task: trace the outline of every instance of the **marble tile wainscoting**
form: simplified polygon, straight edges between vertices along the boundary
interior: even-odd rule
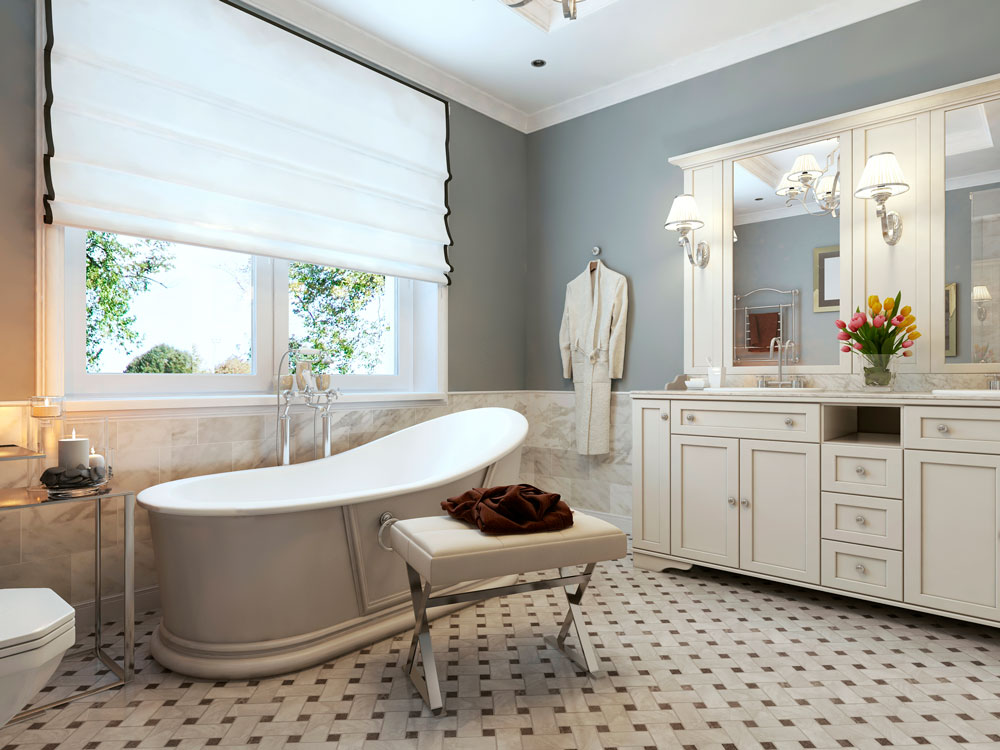
[[[561,493],[575,507],[620,517],[615,519],[628,528],[631,514],[631,447],[630,402],[627,394],[615,394],[612,412],[612,453],[602,456],[578,456],[574,449],[574,396],[572,392],[508,392],[450,393],[447,403],[393,408],[342,409],[335,412],[334,451],[339,452],[446,413],[486,406],[512,407],[527,417],[531,426],[522,458],[522,480]],[[235,412],[203,410],[165,415],[108,414],[108,439],[116,486],[137,491],[158,483],[198,475],[275,465],[275,409],[263,407]],[[47,587],[77,606],[93,599],[94,553],[93,549],[94,511],[91,505],[76,502],[0,513],[0,587]],[[109,501],[102,517],[102,572],[104,591],[111,595],[121,592],[122,507]],[[141,508],[136,513],[136,586],[140,596],[155,595],[156,571],[147,516]],[[0,406],[0,443],[26,444],[30,425],[26,406]],[[293,461],[313,460],[317,443],[312,411],[297,412],[293,425]],[[29,477],[23,463],[0,464],[0,489],[23,486]],[[72,415],[82,434],[98,437],[104,420],[88,422],[88,415]]]

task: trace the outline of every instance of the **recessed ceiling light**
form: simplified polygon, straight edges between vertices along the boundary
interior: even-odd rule
[[[543,59],[535,59],[531,61],[531,66],[537,68],[541,68],[546,66],[547,62]]]

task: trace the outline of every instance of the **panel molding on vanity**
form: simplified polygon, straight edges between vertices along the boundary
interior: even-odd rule
[[[715,394],[686,391],[633,392],[633,558],[635,567],[657,571],[696,565],[1000,627],[1000,399],[945,397],[924,393],[806,392]]]

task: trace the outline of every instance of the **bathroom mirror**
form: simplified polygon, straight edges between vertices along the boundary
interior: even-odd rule
[[[935,312],[944,318],[944,335],[938,342],[944,349],[945,363],[1000,363],[1000,260],[1000,99],[948,111],[945,115],[945,247],[944,309]]]
[[[840,141],[836,137],[734,161],[733,165],[733,366],[774,365],[777,361],[776,342],[788,347],[786,363],[792,365],[837,365],[840,354],[833,334],[841,297],[839,196]]]

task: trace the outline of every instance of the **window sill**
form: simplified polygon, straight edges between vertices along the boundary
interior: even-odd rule
[[[67,397],[63,404],[67,413],[122,412],[157,410],[184,410],[261,407],[275,407],[277,397],[273,394],[251,394],[235,395],[213,394],[212,395],[142,396],[102,398],[98,397]],[[418,393],[346,393],[334,402],[333,410],[339,410],[371,406],[386,407],[409,405],[416,403],[437,404],[445,403],[448,398],[448,393],[422,392]]]

